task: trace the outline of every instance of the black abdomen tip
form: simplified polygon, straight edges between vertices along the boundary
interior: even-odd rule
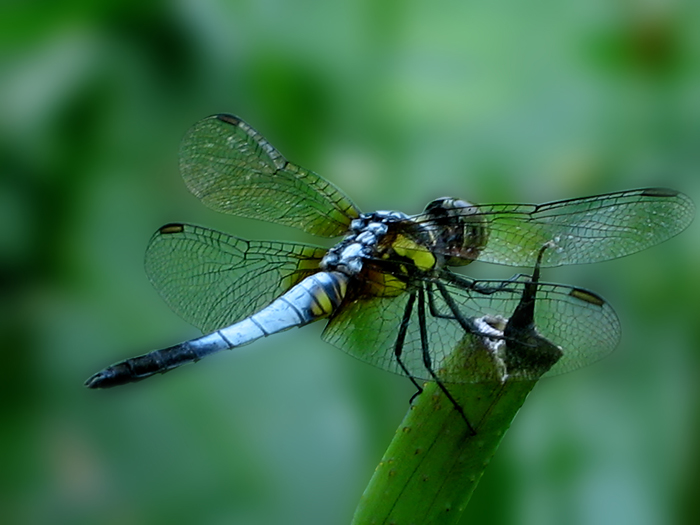
[[[85,386],[92,389],[100,389],[113,387],[136,381],[141,378],[135,378],[123,365],[119,364],[107,368],[93,375],[85,381]]]

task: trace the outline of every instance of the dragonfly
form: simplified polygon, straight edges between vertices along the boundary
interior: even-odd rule
[[[173,310],[207,335],[115,363],[86,380],[89,388],[105,388],[137,381],[286,330],[326,319],[322,339],[361,360],[388,371],[408,376],[420,390],[417,380],[436,381],[448,395],[444,384],[491,381],[492,373],[465,354],[460,359],[471,366],[454,366],[454,352],[470,353],[480,345],[464,345],[465,338],[476,341],[506,340],[515,349],[529,345],[527,334],[537,333],[537,345],[544,341],[558,352],[556,361],[544,375],[557,375],[589,364],[611,353],[621,337],[620,323],[612,307],[600,295],[577,287],[538,281],[540,268],[604,261],[635,253],[667,240],[686,228],[694,216],[694,203],[684,194],[667,188],[646,188],[539,204],[475,204],[456,198],[439,198],[429,203],[422,212],[411,216],[395,211],[362,212],[339,188],[315,173],[288,161],[252,127],[238,117],[221,113],[201,120],[187,132],[180,147],[180,169],[186,185],[206,206],[223,213],[294,227],[316,236],[341,239],[330,248],[291,242],[252,241],[191,224],[175,223],[164,225],[153,236],[146,251],[146,271],[154,286]],[[534,268],[532,276],[518,274],[507,280],[471,279],[456,270],[475,261]],[[515,379],[535,379],[543,372],[521,367]]]

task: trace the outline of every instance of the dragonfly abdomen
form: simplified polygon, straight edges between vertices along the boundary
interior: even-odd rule
[[[305,325],[329,315],[341,304],[346,292],[348,277],[340,272],[319,272],[308,277],[260,311],[228,327],[223,328],[208,335],[173,346],[119,362],[99,372],[88,379],[85,385],[91,388],[106,388],[144,379],[158,373],[164,373],[187,363],[195,362],[213,353],[242,346],[263,337],[292,328]]]
[[[341,303],[346,293],[348,278],[344,273],[334,271],[332,272],[319,272],[306,278],[272,303],[257,313],[242,321],[229,327],[219,330],[220,335],[230,340],[233,346],[244,344],[260,337],[270,335],[293,327],[302,326],[331,314]],[[254,339],[247,339],[242,342],[238,342],[240,338],[245,338],[240,329],[240,325],[249,321],[254,326],[246,327],[245,331],[253,333],[256,328],[259,333]]]
[[[217,332],[170,347],[154,351],[116,363],[90,377],[85,384],[90,388],[107,388],[133,382],[139,381],[158,373],[164,373],[187,363],[196,361],[218,351],[230,348],[228,341]]]

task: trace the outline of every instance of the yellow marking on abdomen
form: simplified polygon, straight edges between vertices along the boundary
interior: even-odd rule
[[[324,315],[328,315],[332,312],[333,308],[332,301],[328,294],[324,290],[320,289],[315,289],[312,293],[314,300],[312,307],[312,312],[315,317],[320,317]]]
[[[347,289],[347,276],[337,272],[332,272],[328,274],[324,273],[314,276],[315,286],[309,292],[313,300],[313,304],[311,310],[314,316],[319,317],[329,315],[339,306],[345,296]]]

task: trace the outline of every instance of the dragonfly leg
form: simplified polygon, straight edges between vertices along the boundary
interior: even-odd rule
[[[500,284],[496,286],[488,286],[483,283],[462,276],[449,271],[443,271],[441,277],[450,282],[458,285],[465,289],[484,295],[489,295],[509,289],[509,286],[520,281],[525,278],[530,279],[529,275],[521,273],[516,274],[506,280],[500,281]]]
[[[450,309],[454,317],[453,317],[467,333],[478,335],[480,332],[472,320],[464,316],[445,286],[439,281],[435,283],[443,298]]]
[[[416,380],[406,367],[401,358],[407,330],[413,310],[416,294],[414,293],[410,295],[406,305],[401,323],[399,327],[399,332],[394,347],[394,354],[397,362],[406,376],[408,377],[417,389],[417,392],[410,398],[409,403],[412,403],[415,398],[423,392],[423,388]]]
[[[425,290],[418,290],[418,306],[419,328],[420,333],[422,354],[424,366],[440,389],[450,401],[454,407],[459,413],[465,422],[471,435],[476,435],[476,432],[466,416],[462,407],[457,402],[442,382],[437,376],[433,370],[428,341],[428,336],[426,320],[425,303]]]
[[[453,315],[449,316],[444,314],[439,314],[435,315],[436,307],[430,305],[434,304],[433,292],[429,284],[428,293],[428,301],[431,313],[434,317],[452,320],[456,320],[465,332],[465,333],[488,338],[490,340],[494,340],[505,339],[505,337],[490,333],[485,333],[475,324],[473,320],[463,314],[445,286],[438,281],[434,283],[437,286],[440,293]]]
[[[435,303],[434,292],[433,287],[433,283],[428,282],[426,291],[428,296],[428,308],[431,316],[435,318],[452,320],[456,319],[454,315],[450,315],[443,313],[441,313]]]

